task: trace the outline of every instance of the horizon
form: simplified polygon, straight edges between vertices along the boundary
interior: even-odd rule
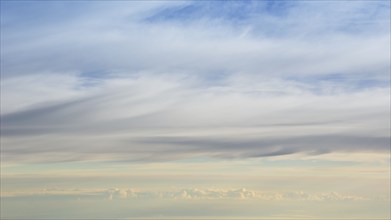
[[[1,123],[1,219],[320,219],[391,219],[390,186],[391,42],[391,2],[386,0],[362,1],[144,1],[15,1],[1,0],[1,7]]]

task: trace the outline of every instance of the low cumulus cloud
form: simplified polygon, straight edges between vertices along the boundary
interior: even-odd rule
[[[7,197],[40,197],[44,196],[86,199],[126,200],[249,200],[272,201],[348,201],[373,200],[389,200],[389,197],[365,197],[356,195],[346,194],[335,192],[326,192],[314,193],[299,191],[276,192],[270,191],[249,190],[244,188],[237,189],[211,188],[206,189],[194,188],[186,189],[164,190],[150,190],[118,188],[102,189],[90,190],[92,189],[76,189],[54,188],[48,188],[38,192],[18,193],[9,193],[4,196]]]
[[[59,214],[71,219],[86,218],[116,218],[124,219],[129,218],[137,219],[144,218],[194,218],[257,218],[261,217],[268,218],[319,218],[327,217],[335,219],[343,213],[345,218],[365,216],[374,216],[387,219],[389,207],[389,197],[375,198],[335,192],[318,193],[297,191],[273,192],[254,191],[249,189],[184,189],[156,191],[152,190],[138,190],[122,188],[107,189],[91,190],[95,193],[83,193],[68,195],[52,193],[44,195],[36,194],[7,197],[1,196],[5,208],[15,208],[7,210],[13,210],[19,207],[25,208],[22,215],[15,212],[2,212],[2,217],[9,218],[20,218],[26,215],[39,219],[49,218],[56,218]],[[367,214],[367,207],[377,207],[376,213]]]
[[[245,199],[275,201],[351,201],[368,200],[369,198],[353,195],[340,194],[336,192],[322,193],[309,193],[301,191],[283,192],[265,192],[252,190],[248,190],[244,188],[238,189],[183,189],[175,191],[146,191],[130,189],[127,190],[115,188],[108,190],[102,193],[108,194],[108,200],[119,199],[137,199],[135,198],[144,199],[177,199],[194,200],[206,199],[210,200],[229,199]]]

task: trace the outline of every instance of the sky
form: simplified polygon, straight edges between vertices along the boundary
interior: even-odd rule
[[[391,6],[388,0],[359,1],[150,1],[19,1],[1,0],[1,140],[1,219],[165,219],[387,219],[391,218],[390,201],[390,108],[391,102],[390,87],[390,44]]]

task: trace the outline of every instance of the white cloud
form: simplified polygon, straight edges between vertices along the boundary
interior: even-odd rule
[[[101,71],[103,75],[119,70],[125,71],[129,74],[142,70],[156,70],[162,72],[182,71],[205,75],[238,72],[249,73],[266,76],[291,76],[336,73],[353,74],[357,73],[369,74],[365,77],[383,77],[389,66],[389,52],[384,49],[389,43],[389,34],[385,30],[384,19],[388,19],[387,12],[375,3],[341,3],[327,4],[319,3],[315,4],[307,3],[292,7],[293,12],[278,18],[274,24],[269,24],[261,12],[253,12],[252,18],[244,26],[211,18],[194,19],[183,25],[172,22],[147,22],[142,19],[153,15],[162,8],[173,9],[172,14],[183,7],[175,7],[184,3],[164,3],[144,4],[136,3],[106,4],[102,7],[92,7],[78,20],[59,25],[43,26],[38,25],[33,29],[10,30],[2,34],[3,38],[2,53],[4,58],[2,75],[7,76],[18,74],[30,74],[44,71],[49,72],[92,72]],[[282,36],[269,36],[263,32],[275,30],[284,30]],[[370,11],[373,24],[368,24],[368,15],[360,13],[364,10]],[[250,25],[254,32],[241,38],[243,30],[248,30]],[[351,26],[359,27],[359,32],[342,31]],[[213,3],[210,12],[199,12],[213,14]]]
[[[287,80],[265,80],[257,78],[234,76],[221,85],[205,85],[201,79],[182,75],[156,75],[143,74],[137,77],[118,77],[100,80],[92,85],[84,86],[86,81],[82,77],[65,78],[61,76],[49,78],[41,83],[32,83],[25,87],[20,86],[25,82],[31,80],[31,76],[7,79],[3,82],[8,95],[12,94],[1,102],[6,106],[2,117],[2,157],[13,159],[21,158],[39,159],[39,154],[52,160],[80,160],[105,157],[109,160],[128,160],[144,158],[167,159],[184,158],[191,154],[198,155],[224,157],[248,157],[298,153],[302,152],[318,154],[336,151],[343,152],[383,152],[388,149],[389,113],[389,88],[378,88],[317,94],[313,92],[311,87]],[[67,82],[57,89],[56,84],[49,83],[57,80]],[[199,129],[204,129],[204,133],[199,133]]]
[[[383,26],[389,13],[382,4],[364,2],[334,3],[298,3],[287,9],[286,16],[273,15],[261,1],[253,6],[265,13],[248,9],[250,14],[239,25],[231,18],[215,16],[213,6],[200,9],[202,19],[160,19],[151,21],[147,19],[171,10],[171,14],[193,3],[127,3],[101,3],[85,8],[86,12],[76,20],[69,18],[54,27],[55,23],[36,24],[36,28],[10,28],[7,18],[2,36],[2,78],[1,82],[2,158],[38,161],[43,160],[57,161],[98,159],[117,160],[160,160],[185,158],[194,155],[229,158],[301,153],[316,154],[331,152],[386,152],[390,126],[389,52],[385,46],[389,45],[389,34]],[[238,6],[228,4],[224,10],[230,11]]]

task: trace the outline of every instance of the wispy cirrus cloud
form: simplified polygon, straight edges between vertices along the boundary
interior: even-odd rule
[[[107,155],[107,160],[164,159],[178,159],[199,154],[208,157],[263,157],[298,153],[317,154],[336,152],[374,152],[383,153],[389,151],[389,79],[389,23],[389,3],[383,1],[333,2],[283,2],[256,1],[246,4],[239,2],[150,2],[143,4],[137,2],[93,3],[59,2],[22,5],[10,2],[2,3],[2,50],[1,111],[2,157],[11,160],[49,154],[51,160],[86,160]],[[58,12],[59,16],[53,22],[46,19]],[[65,9],[73,13],[62,14]],[[37,10],[26,10],[31,6]],[[75,9],[82,8],[83,14]]]
[[[6,80],[2,83],[11,95],[4,100],[6,114],[2,114],[2,147],[3,157],[12,159],[23,158],[31,154],[47,153],[71,155],[75,158],[93,157],[110,153],[107,159],[121,160],[143,158],[158,159],[183,158],[192,155],[200,155],[225,158],[238,157],[260,157],[299,153],[320,154],[335,152],[376,152],[383,153],[389,150],[388,122],[384,119],[389,119],[388,88],[376,87],[365,90],[354,90],[343,88],[339,91],[327,92],[328,85],[323,85],[314,92],[311,85],[284,80],[265,81],[255,78],[245,86],[239,77],[226,80],[220,85],[205,85],[202,79],[191,79],[187,75],[149,76],[145,75],[131,78],[100,79],[94,85],[83,85],[83,78],[75,77],[59,88],[50,83],[37,83],[41,90],[35,90],[34,86],[18,89],[17,79]],[[20,104],[12,99],[13,94],[19,101],[26,99]],[[28,99],[31,95],[37,99]]]
[[[31,19],[34,29],[13,28],[13,24],[26,24],[14,18],[13,3],[6,3],[4,8],[8,9],[4,15],[2,39],[3,44],[2,53],[8,55],[3,58],[3,76],[44,72],[73,72],[102,75],[122,70],[129,74],[139,71],[150,70],[169,72],[175,71],[188,72],[198,75],[217,75],[234,72],[251,73],[268,77],[304,74],[324,74],[335,73],[352,74],[363,73],[369,76],[388,77],[379,72],[388,70],[389,55],[383,45],[389,45],[387,26],[388,19],[387,4],[383,1],[368,2],[314,3],[303,2],[291,3],[270,3],[266,2],[238,3],[193,3],[189,2],[167,3],[162,2],[145,4],[121,2],[115,4],[53,3],[46,6],[55,10],[66,9],[72,10],[81,5],[85,7],[83,15],[75,13],[79,16],[64,15],[60,21],[44,23],[39,22],[39,17],[51,16],[48,9],[37,16],[34,11],[25,14],[38,18]],[[192,9],[194,16],[179,11]],[[145,22],[151,17],[163,17],[152,22]],[[267,36],[273,30],[278,30],[281,34]],[[284,7],[286,12],[275,16],[274,11],[283,12]],[[243,16],[233,16],[232,11]],[[49,57],[51,61],[49,65],[46,61]],[[239,25],[234,20],[242,21]]]

